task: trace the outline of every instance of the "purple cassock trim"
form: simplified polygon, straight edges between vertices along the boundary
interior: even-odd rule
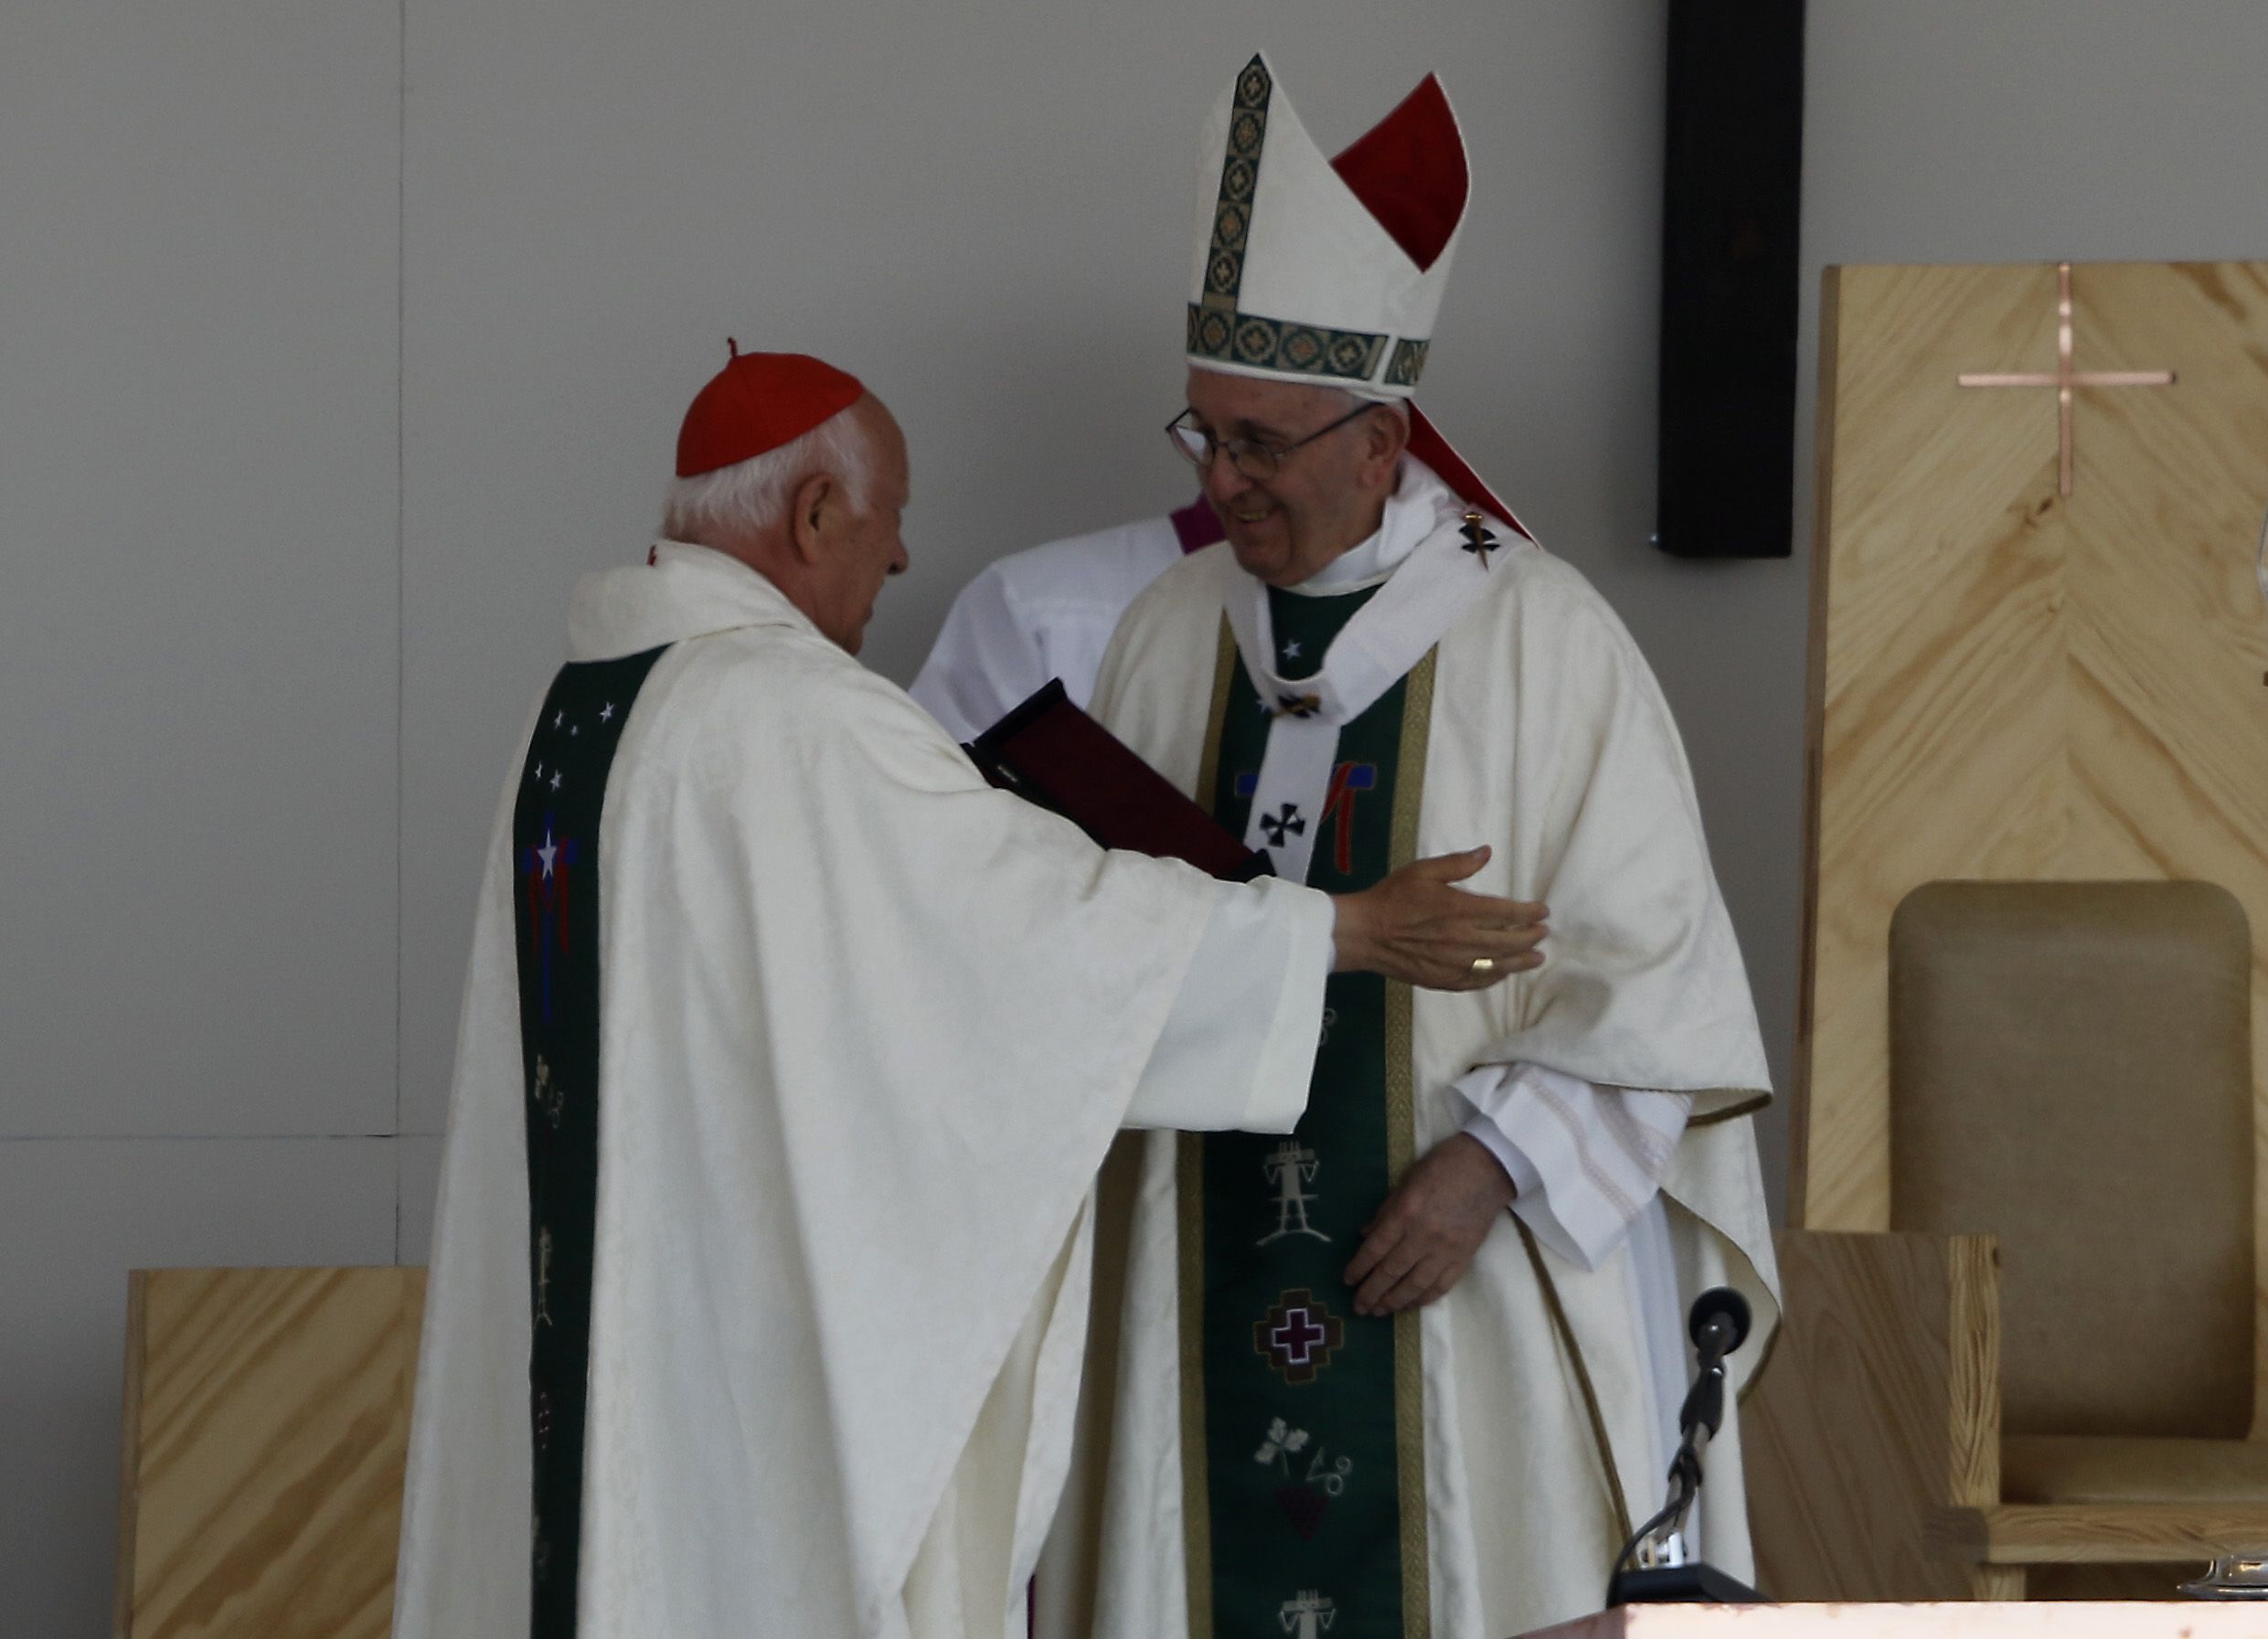
[[[1168,515],[1184,554],[1192,553],[1225,538],[1225,530],[1217,514],[1201,494],[1193,503]]]

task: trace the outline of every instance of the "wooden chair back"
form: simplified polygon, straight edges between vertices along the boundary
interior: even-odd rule
[[[2253,1422],[2255,1194],[2249,995],[2251,932],[2242,909],[2228,892],[2204,883],[1935,882],[1910,894],[1893,919],[1890,944],[1892,1229],[1996,1237],[2000,1255],[2000,1417],[2005,1433],[2243,1439]]]

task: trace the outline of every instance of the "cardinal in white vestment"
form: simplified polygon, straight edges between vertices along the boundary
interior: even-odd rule
[[[1001,1639],[1023,1624],[1022,1591],[1061,1487],[1085,1325],[1091,1175],[1121,1123],[1286,1130],[1304,1104],[1327,968],[1367,965],[1464,988],[1476,957],[1515,974],[1536,961],[1537,912],[1453,887],[1482,857],[1425,863],[1374,894],[1333,899],[1290,882],[1223,885],[1177,862],[1099,850],[1067,822],[989,786],[924,711],[853,659],[879,587],[903,567],[907,463],[897,424],[853,377],[802,355],[736,356],[686,416],[663,538],[639,564],[591,577],[575,592],[569,652],[510,770],[475,925],[421,1354],[396,1602],[400,1639],[725,1639],[761,1634]]]
[[[1161,516],[1047,543],[998,559],[978,573],[956,596],[910,693],[957,740],[971,740],[1052,679],[1060,680],[1072,704],[1086,707],[1110,639],[1131,601],[1183,556],[1224,538],[1217,515],[1202,497]]]
[[[1296,881],[1348,892],[1429,849],[1489,842],[1488,890],[1551,906],[1550,960],[1487,993],[1439,996],[1357,974],[1331,979],[1311,1100],[1289,1140],[1225,1133],[1144,1137],[1123,1264],[1100,1266],[1100,1301],[1118,1304],[1113,1394],[1090,1467],[1101,1495],[1059,1538],[1040,1581],[1073,1589],[1067,1626],[1110,1639],[1323,1632],[1499,1639],[1598,1610],[1619,1549],[1663,1495],[1688,1362],[1680,1311],[1700,1287],[1737,1287],[1760,1316],[1730,1380],[1745,1382],[1777,1315],[1766,1216],[1750,1117],[1770,1096],[1753,1007],[1672,719],[1644,659],[1611,610],[1572,569],[1543,553],[1413,404],[1468,195],[1457,120],[1434,79],[1336,160],[1315,148],[1264,56],[1240,70],[1206,131],[1187,329],[1187,411],[1170,430],[1227,527],[1228,539],[1168,570],[1123,621],[1096,690],[1096,715]],[[1690,1546],[1735,1576],[1751,1575],[1736,1416],[1727,1415]]]

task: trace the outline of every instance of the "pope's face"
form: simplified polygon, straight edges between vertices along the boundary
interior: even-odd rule
[[[848,653],[857,655],[877,598],[886,580],[906,569],[910,560],[901,537],[901,517],[910,495],[910,467],[905,440],[892,415],[876,399],[868,396],[850,411],[861,420],[871,457],[871,477],[860,506],[847,510],[826,559],[815,623]]]
[[[1288,587],[1301,583],[1375,532],[1398,461],[1401,440],[1388,410],[1358,417],[1283,456],[1275,474],[1261,481],[1245,476],[1224,453],[1218,453],[1202,474],[1205,495],[1223,523],[1231,550],[1244,570],[1268,584]],[[1187,404],[1218,439],[1245,440],[1284,451],[1348,413],[1348,396],[1334,388],[1236,376],[1192,367],[1188,374]]]

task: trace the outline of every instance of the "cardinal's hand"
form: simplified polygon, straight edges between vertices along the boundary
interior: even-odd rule
[[[1546,906],[1476,894],[1454,885],[1482,869],[1491,851],[1485,846],[1463,853],[1418,860],[1390,875],[1368,890],[1335,896],[1337,971],[1370,971],[1416,985],[1439,990],[1478,990],[1543,964],[1539,948],[1548,932]]]

